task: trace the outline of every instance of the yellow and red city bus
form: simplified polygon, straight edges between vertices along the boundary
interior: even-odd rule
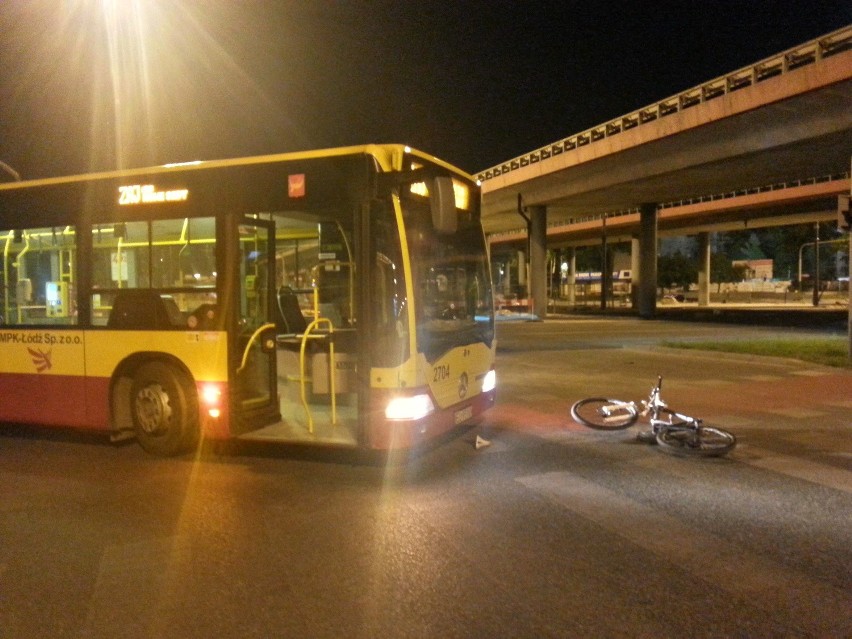
[[[496,347],[492,295],[477,185],[469,175],[433,157],[400,145],[364,146],[175,165],[0,184],[0,421],[99,430],[116,440],[133,437],[150,453],[172,456],[195,448],[201,439],[243,438],[375,450],[407,449],[472,421],[494,403]]]

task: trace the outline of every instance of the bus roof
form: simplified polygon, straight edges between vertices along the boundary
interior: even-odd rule
[[[157,166],[118,170],[0,183],[0,191],[94,180],[116,178],[204,169],[265,164],[350,155],[368,155],[373,157],[384,172],[401,170],[404,154],[415,156],[439,165],[471,181],[476,181],[473,176],[446,162],[423,152],[401,144],[370,144],[363,145],[264,155],[228,159],[171,163]]]

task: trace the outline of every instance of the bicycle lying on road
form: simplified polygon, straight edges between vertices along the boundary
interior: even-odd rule
[[[628,428],[642,418],[647,417],[652,430],[647,433],[640,433],[639,440],[648,443],[658,443],[661,449],[672,454],[708,457],[724,455],[735,447],[736,439],[733,434],[720,428],[704,426],[701,420],[670,410],[661,397],[662,376],[652,389],[647,400],[642,400],[640,404],[615,399],[597,398],[588,398],[577,401],[571,408],[571,415],[578,422],[590,428],[601,430],[619,430]]]

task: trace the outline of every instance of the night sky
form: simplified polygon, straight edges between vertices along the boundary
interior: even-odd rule
[[[847,0],[653,2],[649,0],[533,2],[427,0],[386,2],[179,0],[2,0],[0,7],[0,159],[30,178],[202,159],[213,159],[373,142],[404,142],[475,172],[666,97],[852,23],[852,4]]]

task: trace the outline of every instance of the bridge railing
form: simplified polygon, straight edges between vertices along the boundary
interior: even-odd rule
[[[720,193],[708,194],[656,204],[659,210],[685,206],[695,204],[728,199],[750,195],[842,180],[850,180],[852,176],[852,171],[775,183]],[[639,213],[638,207],[624,209],[602,213],[578,216],[567,220],[563,219],[547,223],[547,228],[566,227],[587,222],[599,221],[605,216],[609,221],[625,215],[634,215]],[[513,229],[488,233],[489,242],[500,243],[500,239],[526,233],[526,229],[520,227]]]
[[[850,171],[815,177],[781,182],[720,193],[698,196],[659,204],[657,208],[662,209],[678,207],[701,203],[728,199],[767,192],[787,189],[816,184],[850,179]]]
[[[660,101],[558,141],[478,173],[476,178],[482,182],[552,157],[618,134],[625,131],[659,119],[810,64],[815,64],[826,58],[852,48],[852,24],[808,42],[764,59],[756,63],[697,86]]]

